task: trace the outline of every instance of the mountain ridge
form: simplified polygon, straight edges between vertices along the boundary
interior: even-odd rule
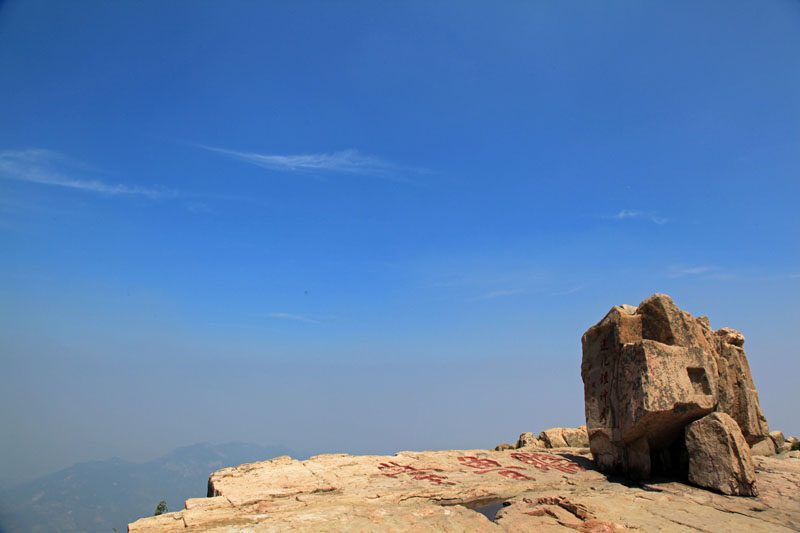
[[[161,499],[174,509],[180,509],[187,498],[203,497],[208,475],[222,468],[284,455],[307,457],[281,445],[269,446],[240,442],[220,444],[198,443],[180,447],[152,460],[140,462],[128,461],[118,457],[76,463],[64,469],[0,491],[0,533],[28,532],[32,533],[84,531],[88,533],[99,532],[126,531],[127,524],[139,517],[151,515]]]

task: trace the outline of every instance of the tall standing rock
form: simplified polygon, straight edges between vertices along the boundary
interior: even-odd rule
[[[720,379],[718,389],[719,405],[717,410],[728,414],[736,421],[749,445],[751,446],[769,437],[769,430],[766,418],[760,407],[756,390],[749,365],[743,348],[744,336],[738,331],[728,328],[722,328],[714,333],[715,346],[717,350],[717,362]],[[710,325],[706,331],[711,332]]]
[[[743,347],[744,338],[739,332],[726,328],[713,333],[706,317],[695,318],[687,312],[680,310],[667,295],[657,294],[645,300],[636,308],[626,305],[613,307],[599,323],[587,330],[582,339],[583,355],[581,371],[584,384],[586,416],[590,447],[598,467],[605,472],[623,472],[634,478],[649,478],[653,468],[667,470],[680,468],[686,463],[684,427],[714,411],[726,412],[736,421],[749,445],[769,437],[769,430],[760,406]]]

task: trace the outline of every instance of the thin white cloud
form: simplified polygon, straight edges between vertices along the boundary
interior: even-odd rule
[[[718,273],[713,273],[708,275],[703,278],[707,280],[722,281],[731,281],[739,279],[742,279],[740,275],[733,273],[720,272]]]
[[[478,299],[482,300],[491,299],[519,294],[525,291],[522,289],[508,289],[504,290],[496,290],[486,293],[478,298]]]
[[[427,172],[422,169],[411,169],[403,168],[377,157],[364,155],[354,149],[328,153],[297,154],[293,155],[264,154],[238,151],[200,145],[204,149],[215,152],[267,169],[285,172],[321,172],[362,175],[366,175],[399,181],[410,181],[398,176],[399,171],[410,170],[416,172]]]
[[[619,213],[610,217],[611,219],[620,220],[628,218],[635,218],[640,217],[644,214],[640,211],[628,210],[621,210]]]
[[[556,295],[567,295],[575,293],[584,289],[585,286],[581,285],[577,286],[575,286],[570,288],[563,291],[554,293]]]
[[[670,266],[668,277],[674,277],[672,278],[687,276],[694,276],[704,274],[718,270],[718,268],[714,266],[695,266],[691,267],[677,266]]]
[[[318,321],[308,317],[300,315],[280,312],[274,312],[267,315],[270,318],[280,319],[291,320],[310,323],[319,323]]]
[[[196,213],[210,213],[211,209],[207,204],[203,202],[194,201],[190,201],[185,203],[185,207],[189,212]]]
[[[97,180],[87,180],[75,178],[63,173],[60,167],[69,166],[76,166],[70,164],[69,159],[59,153],[42,149],[28,149],[18,151],[8,150],[0,152],[0,178],[81,190],[108,195],[128,195],[143,196],[154,199],[170,196],[175,196],[175,192],[117,184],[110,184]]]
[[[604,218],[615,220],[637,219],[638,218],[647,219],[656,224],[662,225],[668,222],[668,218],[658,216],[652,213],[645,212],[634,210],[623,209],[616,214]]]

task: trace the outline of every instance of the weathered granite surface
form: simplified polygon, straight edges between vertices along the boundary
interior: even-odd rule
[[[583,357],[581,371],[584,384],[585,408],[590,447],[600,469],[607,472],[622,472],[633,478],[646,479],[656,472],[682,469],[685,454],[684,427],[712,412],[726,413],[735,421],[753,454],[771,455],[776,452],[743,348],[744,335],[727,327],[712,331],[708,317],[696,318],[676,306],[669,296],[657,293],[641,302],[638,307],[627,305],[613,307],[599,323],[589,328],[582,338]]]
[[[730,495],[751,496],[757,495],[754,468],[751,453],[738,425],[728,414],[714,412],[686,426],[686,442],[689,457],[688,478],[691,483]]]
[[[546,449],[566,447],[589,447],[589,443],[588,434],[586,426],[581,426],[577,428],[566,428],[558,427],[545,430],[540,433],[538,438],[531,432],[525,432],[520,435],[515,445],[503,443],[494,448],[495,451],[500,451],[512,449],[533,448],[541,448]]]
[[[540,531],[560,532],[663,531],[722,531],[775,532],[800,530],[800,460],[783,455],[753,458],[759,489],[758,497],[732,497],[669,480],[631,484],[621,479],[610,478],[597,470],[586,447],[543,450],[401,452],[393,456],[321,455],[302,462],[286,457],[221,470],[210,476],[208,498],[188,500],[184,511],[143,519],[128,525],[131,533],[178,532],[233,532],[332,531],[365,532],[416,531],[421,532],[468,531],[505,532]],[[472,509],[483,510],[490,518]]]

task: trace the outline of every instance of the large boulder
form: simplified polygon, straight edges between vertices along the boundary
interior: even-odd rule
[[[634,478],[649,478],[653,470],[685,469],[684,427],[714,411],[727,413],[735,420],[748,444],[752,445],[770,437],[767,422],[760,405],[743,347],[744,338],[738,331],[726,328],[713,332],[707,317],[696,318],[676,306],[668,295],[656,294],[645,300],[637,307],[626,305],[613,307],[600,322],[586,331],[582,338],[583,356],[581,371],[584,384],[585,404],[589,444],[598,467],[604,472],[623,472]]]
[[[581,426],[577,428],[568,428],[558,427],[545,430],[540,433],[539,437],[535,437],[532,432],[525,432],[520,435],[515,445],[501,444],[494,448],[496,452],[512,448],[517,449],[537,448],[542,449],[565,448],[585,448],[589,447],[588,436],[586,426]]]
[[[773,440],[770,438],[765,438],[751,445],[751,452],[753,455],[766,456],[770,456],[776,454],[777,450]]]
[[[516,449],[529,448],[546,448],[545,443],[540,440],[541,439],[536,438],[532,432],[523,432],[520,436],[515,446]]]
[[[782,431],[776,430],[770,432],[770,436],[777,450],[781,450],[786,443],[786,439]]]
[[[552,429],[545,430],[540,433],[539,438],[545,444],[546,448],[563,448],[569,446],[563,436],[563,428],[550,428]]]
[[[589,446],[588,437],[586,426],[581,426],[577,428],[563,428],[562,432],[562,436],[567,443],[569,447],[586,448]]]
[[[755,472],[750,449],[736,421],[728,414],[715,412],[689,424],[686,428],[686,443],[689,460],[688,478],[690,482],[702,487],[709,488],[729,495],[744,496],[756,496]]]

